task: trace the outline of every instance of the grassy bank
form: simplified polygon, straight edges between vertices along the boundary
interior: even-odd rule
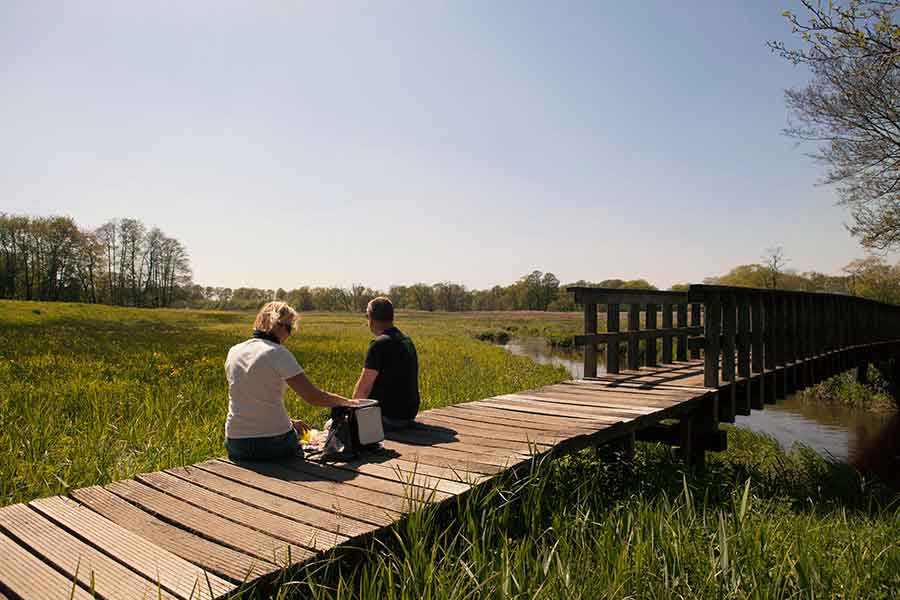
[[[228,407],[223,365],[228,348],[249,336],[254,314],[230,312],[128,309],[93,305],[2,301],[0,305],[0,448],[0,505],[60,493],[68,489],[129,477],[136,473],[187,464],[222,454],[223,426]],[[477,317],[415,313],[399,315],[398,324],[414,338],[420,354],[423,409],[539,386],[568,378],[564,369],[538,365],[473,339],[469,332],[486,326]],[[350,395],[371,336],[360,314],[302,314],[299,330],[287,343],[314,383],[331,391]],[[290,391],[286,397],[291,413],[321,426],[326,412],[308,406]],[[527,322],[528,317],[515,316],[514,321]]]
[[[889,491],[859,478],[849,467],[829,463],[807,448],[785,455],[774,441],[742,429],[730,429],[730,450],[713,457],[706,472],[686,472],[667,447],[641,444],[633,464],[607,462],[587,452],[539,465],[533,472],[503,480],[466,498],[448,516],[425,511],[399,526],[395,539],[366,547],[367,560],[350,562],[328,561],[282,582],[277,595],[283,598],[672,598],[895,598],[900,586],[900,507]]]

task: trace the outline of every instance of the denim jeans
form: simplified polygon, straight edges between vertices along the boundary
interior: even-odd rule
[[[225,444],[230,460],[263,460],[303,456],[299,443],[299,437],[293,428],[284,434],[270,437],[242,438],[226,438]]]

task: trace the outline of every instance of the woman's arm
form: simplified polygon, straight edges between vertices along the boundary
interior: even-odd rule
[[[324,407],[355,406],[359,403],[341,396],[327,392],[318,388],[308,379],[303,372],[286,380],[287,384],[305,401],[311,405]]]

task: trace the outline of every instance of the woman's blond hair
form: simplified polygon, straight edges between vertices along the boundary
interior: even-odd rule
[[[254,324],[254,329],[266,333],[271,333],[276,326],[281,323],[289,324],[293,322],[296,317],[296,312],[291,306],[284,302],[280,301],[272,301],[262,307],[256,317]]]

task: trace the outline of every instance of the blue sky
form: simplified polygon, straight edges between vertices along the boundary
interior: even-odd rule
[[[534,268],[555,273],[563,280],[643,277],[660,286],[720,274],[734,265],[758,261],[765,248],[783,244],[791,268],[834,272],[864,252],[842,226],[847,217],[832,189],[815,186],[824,171],[780,131],[788,123],[782,90],[805,82],[807,73],[771,54],[764,42],[791,36],[781,13],[797,2],[345,2],[7,2],[0,10],[0,211],[36,215],[65,214],[92,228],[114,217],[135,217],[181,240],[190,252],[196,282],[208,285],[279,287],[455,281],[475,288],[508,283]]]

